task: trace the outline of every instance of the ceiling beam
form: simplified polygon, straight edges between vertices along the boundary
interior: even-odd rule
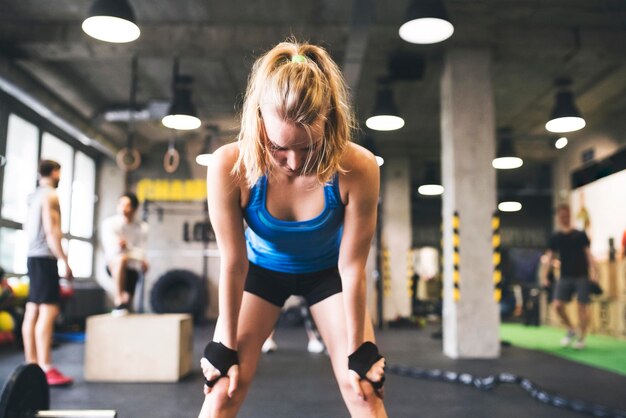
[[[197,57],[200,52],[204,58],[220,57],[226,54],[240,54],[252,56],[290,34],[334,47],[343,45],[351,30],[364,32],[369,27],[368,35],[372,36],[397,37],[397,25],[375,23],[365,24],[373,12],[371,7],[360,7],[350,27],[338,24],[320,24],[302,25],[295,28],[291,25],[281,24],[270,26],[239,24],[232,25],[197,23],[142,24],[142,36],[132,44],[108,44],[91,39],[83,32],[78,23],[56,23],[5,21],[0,26],[0,36],[2,49],[19,58],[50,60],[72,60],[129,57],[138,52],[143,56],[152,57],[173,56],[172,44],[176,46],[176,55]],[[580,41],[580,48],[590,54],[623,58],[622,45],[626,44],[626,33],[623,29],[581,28],[577,36],[572,27],[532,26],[515,22],[493,28],[468,25],[468,36],[451,39],[450,46],[493,46],[496,58],[517,59],[563,56],[576,47],[576,42]],[[358,43],[368,42],[354,38],[353,52],[358,53]],[[324,34],[324,39],[315,39],[315,33]],[[356,3],[369,2],[373,0],[352,0]],[[238,49],[232,45],[241,45]]]
[[[96,149],[105,155],[113,158],[118,149],[115,142],[92,127],[89,121],[79,114],[48,89],[4,57],[0,56],[0,81],[2,81],[2,89],[31,108],[45,118],[83,143]]]
[[[369,30],[369,26],[372,20],[374,7],[373,0],[353,0],[350,22],[343,69],[344,76],[348,85],[352,92],[356,95],[364,59],[367,50]]]

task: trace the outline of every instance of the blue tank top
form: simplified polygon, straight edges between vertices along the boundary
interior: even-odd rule
[[[323,211],[313,219],[302,221],[286,221],[275,218],[269,212],[266,205],[267,187],[267,178],[263,175],[251,190],[249,202],[244,209],[244,217],[248,225],[245,233],[247,245],[247,253],[249,261],[264,268],[285,273],[302,273],[315,272],[337,266],[339,250],[343,227],[344,207],[339,192],[338,177],[336,174],[331,181],[324,186],[325,205]]]

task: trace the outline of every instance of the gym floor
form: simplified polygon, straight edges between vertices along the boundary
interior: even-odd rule
[[[390,363],[425,368],[468,372],[476,376],[486,376],[493,373],[508,372],[524,376],[551,393],[626,410],[626,376],[604,371],[539,352],[515,347],[503,347],[501,359],[493,360],[451,360],[441,353],[441,340],[431,339],[431,333],[436,329],[428,328],[422,330],[392,329],[378,332],[379,345]],[[276,334],[279,351],[262,357],[255,382],[239,416],[249,418],[279,418],[348,417],[347,413],[334,382],[328,358],[323,354],[311,354],[306,351],[306,338],[303,328],[279,327]],[[86,383],[83,379],[83,344],[65,343],[53,351],[55,362],[63,372],[75,378],[75,384],[68,388],[51,389],[51,408],[56,409],[116,409],[120,418],[196,418],[203,399],[199,362],[195,360],[192,374],[177,384],[138,384]],[[389,374],[386,385],[386,405],[390,417],[525,417],[580,417],[585,415],[541,404],[516,385],[502,385],[490,391],[482,392],[463,385],[413,379]],[[22,359],[22,353],[17,349],[0,349],[0,379],[3,383],[7,376]],[[206,341],[212,334],[212,327],[195,328],[195,356],[198,360]]]

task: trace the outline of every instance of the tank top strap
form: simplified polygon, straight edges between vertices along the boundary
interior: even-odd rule
[[[262,204],[264,193],[265,195],[266,183],[267,181],[266,176],[262,176],[257,182],[250,190],[250,195],[248,203],[246,207],[248,208],[257,207]]]
[[[344,206],[341,200],[341,196],[339,188],[339,177],[338,173],[335,173],[329,182],[324,186],[327,204],[331,207],[335,207]]]

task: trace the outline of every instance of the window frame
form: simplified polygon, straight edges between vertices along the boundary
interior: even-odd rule
[[[95,168],[94,190],[97,195],[100,178],[99,170],[102,154],[93,148],[84,144],[36,112],[3,91],[0,91],[0,155],[6,155],[9,116],[13,114],[36,126],[39,131],[38,136],[38,150],[37,161],[40,160],[44,132],[47,132],[72,147],[74,163],[76,156],[76,152],[80,151],[94,160]],[[78,280],[93,280],[95,276],[95,265],[98,237],[98,228],[94,228],[90,238],[71,235],[68,227],[68,232],[63,234],[63,238],[67,240],[79,240],[91,244],[93,248],[91,276],[78,278]],[[23,224],[4,218],[0,215],[0,227],[12,229],[23,229]],[[3,198],[4,169],[0,169],[0,205]],[[98,199],[94,199],[93,222],[98,218]],[[73,184],[76,168],[72,167],[70,184]],[[17,275],[11,271],[7,271],[6,275]],[[71,198],[70,201],[70,213],[66,216],[71,216]]]

